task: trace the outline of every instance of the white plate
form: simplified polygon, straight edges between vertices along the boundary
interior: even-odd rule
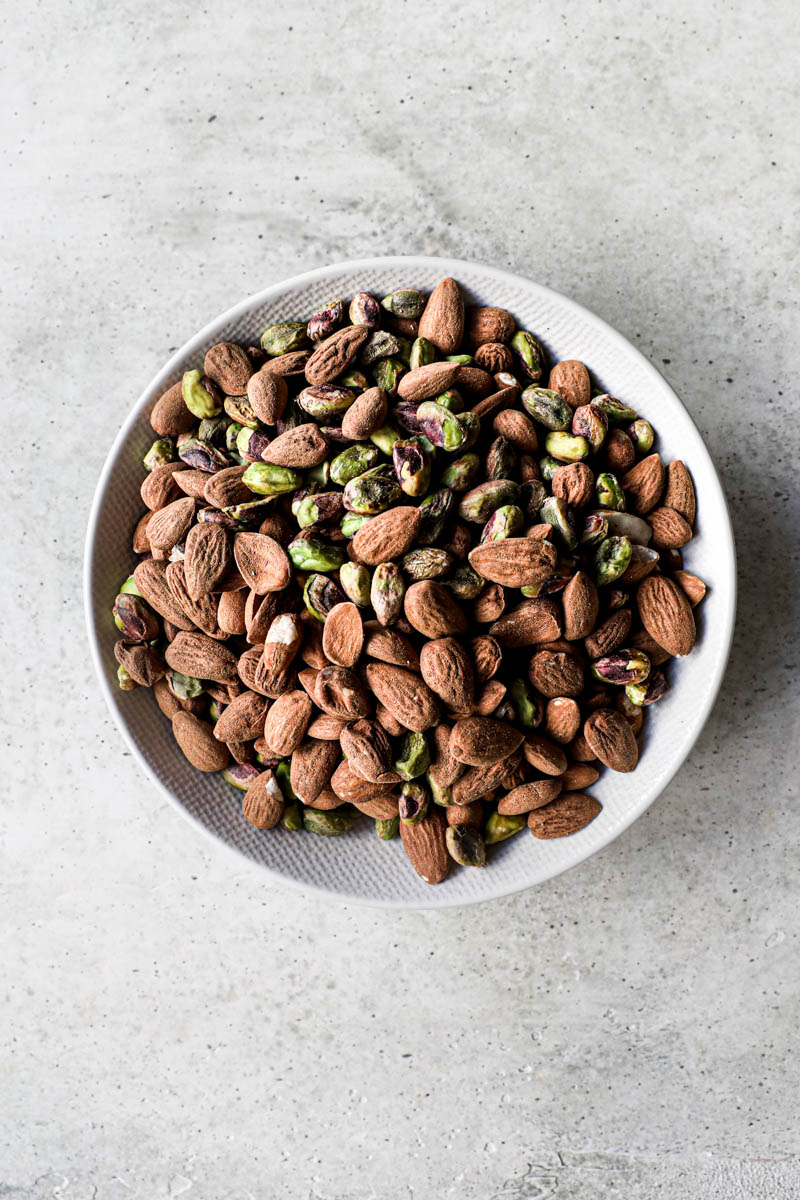
[[[361,260],[320,268],[272,286],[232,308],[190,339],[158,373],[127,419],[110,452],[99,481],[89,521],[85,560],[85,598],[90,645],[105,698],[120,729],[143,771],[193,824],[258,864],[275,880],[351,902],[402,908],[440,908],[502,897],[556,876],[611,842],[655,800],[688,756],[716,699],[727,661],[735,616],[735,551],[727,506],[714,466],[693,421],[659,372],[624,338],[595,315],[564,296],[508,272],[464,261],[412,256]],[[570,838],[540,841],[523,832],[491,851],[487,869],[455,869],[445,883],[434,888],[423,883],[409,866],[399,841],[380,842],[368,820],[346,838],[332,839],[280,830],[258,833],[240,815],[241,795],[218,777],[196,773],[175,746],[168,723],[146,689],[124,694],[117,689],[111,607],[119,585],[132,568],[129,536],[141,510],[142,457],[153,437],[147,417],[156,398],[185,371],[202,363],[205,349],[221,340],[256,342],[263,328],[281,319],[305,319],[330,299],[364,290],[382,296],[400,285],[430,291],[444,275],[458,279],[468,302],[505,307],[548,346],[554,361],[573,357],[585,362],[600,385],[635,408],[654,425],[663,461],[680,456],[691,470],[698,496],[696,535],[685,553],[685,566],[707,581],[710,591],[698,614],[699,641],[691,656],[670,666],[671,693],[649,713],[640,765],[628,776],[606,771],[591,790],[604,807],[594,823]],[[183,837],[182,826],[175,824],[174,837]]]

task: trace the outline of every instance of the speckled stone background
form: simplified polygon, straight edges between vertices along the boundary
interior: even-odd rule
[[[748,3],[435,3],[193,4],[46,2],[4,8],[1,51],[10,92],[3,107],[4,498],[3,906],[0,1195],[29,1200],[154,1200],[183,1194],[203,1200],[427,1200],[774,1199],[800,1196],[800,1137],[797,1124],[798,910],[797,720],[798,182],[798,11],[788,4]],[[740,614],[731,664],[718,706],[687,765],[647,816],[597,857],[548,886],[486,907],[428,915],[347,910],[280,890],[192,831],[137,772],[109,721],[87,662],[80,597],[81,544],[94,481],[119,422],[167,354],[210,317],[264,284],[324,262],[380,252],[438,252],[503,264],[570,294],[612,322],[661,366],[696,418],[718,463],[733,508],[741,562]]]

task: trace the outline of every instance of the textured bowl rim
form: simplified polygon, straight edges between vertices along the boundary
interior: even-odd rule
[[[123,738],[143,773],[192,826],[254,868],[264,871],[277,885],[304,893],[315,893],[345,905],[406,910],[423,910],[462,907],[519,893],[563,874],[605,848],[631,826],[664,791],[691,753],[717,700],[730,655],[736,615],[737,586],[735,546],[729,506],[714,463],[694,419],[657,367],[619,332],[591,310],[559,292],[516,273],[470,260],[421,255],[367,257],[333,263],[284,279],[247,297],[204,325],[173,354],[145,388],[115,437],[99,476],[89,514],[84,555],[84,605],[90,653],[105,701]],[[356,892],[330,889],[323,884],[297,881],[250,856],[201,823],[151,771],[128,728],[128,722],[103,666],[100,639],[106,635],[94,622],[92,600],[99,519],[119,451],[145,409],[182,361],[205,345],[218,329],[232,324],[254,308],[285,292],[314,282],[334,273],[369,271],[381,267],[411,270],[438,267],[443,277],[478,268],[502,282],[523,285],[543,298],[555,298],[560,304],[592,322],[619,351],[638,360],[641,366],[671,397],[694,430],[705,458],[708,475],[703,487],[715,486],[727,519],[725,529],[716,533],[724,541],[725,561],[721,567],[719,585],[725,607],[714,633],[723,646],[704,703],[692,713],[692,732],[682,753],[673,760],[656,790],[631,808],[623,824],[617,824],[603,840],[577,852],[571,862],[543,878],[512,886],[492,885],[490,872],[486,872],[486,891],[482,896],[450,898],[445,891],[431,887],[431,902],[367,897]]]

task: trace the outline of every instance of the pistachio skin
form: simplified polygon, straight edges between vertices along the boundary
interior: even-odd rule
[[[302,322],[282,322],[270,326],[262,333],[260,341],[261,347],[271,357],[276,357],[300,349],[307,343],[307,324]]]
[[[222,396],[215,384],[198,370],[192,370],[185,373],[182,378],[182,394],[185,405],[193,415],[202,420],[216,415],[222,411]]]
[[[508,839],[527,826],[527,814],[517,815],[503,815],[495,811],[488,816],[484,828],[484,840],[487,845],[496,844]]]
[[[399,832],[400,816],[385,819],[375,818],[375,827],[377,835],[381,840],[388,841],[398,836]]]
[[[304,829],[308,832],[327,837],[339,836],[348,832],[353,826],[353,817],[349,814],[340,810],[322,811],[307,807],[303,811],[302,817]]]
[[[622,536],[610,536],[603,540],[598,547],[594,558],[595,572],[595,581],[598,586],[605,586],[614,582],[622,576],[630,563],[632,552],[632,545],[629,538]]]

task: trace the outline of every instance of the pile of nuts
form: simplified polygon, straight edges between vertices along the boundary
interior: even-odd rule
[[[652,426],[626,403],[594,388],[586,365],[574,359],[549,366],[544,345],[501,307],[466,307],[458,283],[445,278],[429,296],[405,287],[380,300],[367,293],[336,301],[309,319],[270,325],[258,346],[220,343],[157,400],[150,417],[157,439],[144,457],[143,514],[132,536],[138,563],[114,602],[120,688],[151,687],[185,757],[199,771],[214,772],[243,793],[242,814],[256,828],[340,835],[363,813],[383,840],[399,835],[411,864],[428,883],[441,883],[453,862],[482,868],[488,848],[527,827],[537,839],[573,835],[596,817],[602,806],[586,792],[604,767],[629,773],[637,765],[644,712],[667,692],[666,663],[691,651],[696,635],[693,608],[705,594],[703,581],[682,569],[681,549],[692,537],[696,494],[682,461],[661,462]]]

